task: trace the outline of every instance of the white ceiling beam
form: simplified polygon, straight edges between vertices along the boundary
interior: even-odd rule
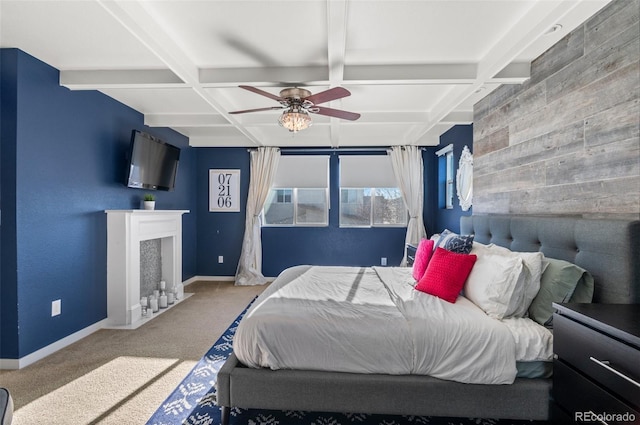
[[[556,2],[539,1],[532,4],[530,8],[524,12],[520,20],[514,22],[511,27],[477,64],[477,77],[469,86],[462,86],[462,90],[452,89],[450,95],[438,103],[437,109],[432,112],[429,122],[424,125],[413,130],[410,136],[411,140],[418,140],[433,128],[448,114],[469,97],[484,84],[490,82],[492,78],[497,77],[502,73],[508,74],[517,70],[518,66],[508,67],[518,55],[545,33],[551,27],[557,23],[568,13],[581,2],[568,1]]]
[[[205,88],[215,88],[236,87],[241,84],[264,87],[301,86],[337,86],[345,84],[351,85],[428,84],[471,84],[477,81],[477,65],[469,64],[438,64],[436,65],[378,65],[341,67],[340,78],[331,75],[325,66],[210,69],[200,69],[197,86]],[[81,90],[115,88],[154,88],[195,87],[192,83],[183,80],[170,69],[143,69],[138,70],[68,70],[60,72],[60,84],[72,90]],[[487,83],[522,83],[530,77],[530,63],[514,63],[508,65],[494,77],[486,80]],[[334,64],[330,68],[338,68]]]
[[[347,25],[347,2],[344,0],[327,0],[327,8],[328,40],[327,44],[328,64],[329,82],[332,87],[338,86],[342,84],[344,77],[346,47]]]
[[[145,8],[144,2],[127,0],[95,0],[125,28],[178,76],[187,83],[197,81],[198,69],[193,63],[176,44],[174,40],[168,35]]]
[[[59,84],[72,90],[92,90],[120,88],[153,88],[184,87],[184,81],[178,77],[175,73],[170,70],[163,69],[149,70],[68,70],[60,72]]]
[[[494,76],[505,69],[512,61],[530,45],[545,34],[554,25],[561,21],[563,17],[578,5],[580,1],[565,1],[559,2],[537,1],[532,6],[519,21],[514,23],[508,33],[501,37],[500,42],[487,53],[478,64],[478,78],[483,81]]]
[[[225,137],[195,136],[189,136],[189,146],[194,147],[247,147],[247,141],[245,137]]]
[[[428,118],[428,113],[421,111],[417,112],[407,111],[386,111],[384,112],[362,112],[360,118],[355,122],[359,124],[368,123],[374,124],[381,123],[385,124],[392,123],[417,124],[426,122]]]
[[[428,85],[433,84],[472,84],[479,80],[478,69],[480,65],[465,63],[449,63],[447,64],[393,65],[375,65],[349,66],[345,68],[345,82],[349,84],[422,84]],[[506,65],[502,71],[494,77],[482,79],[487,83],[522,83],[530,78],[530,63],[511,63]]]
[[[145,124],[151,127],[212,127],[231,126],[228,120],[221,115],[217,114],[145,114],[144,119]]]
[[[227,127],[232,126],[224,117],[218,114],[145,114],[145,124],[151,127]],[[412,112],[408,111],[396,112],[364,112],[356,124],[422,124],[428,121],[430,114],[423,112]],[[237,119],[244,125],[248,127],[273,124],[277,118],[278,113],[268,112],[252,114],[245,114]],[[470,124],[473,120],[473,111],[459,110],[451,112],[441,120],[442,123],[451,124]],[[329,124],[331,118],[314,114],[312,116],[314,125],[324,125]]]
[[[199,81],[202,86],[207,87],[235,87],[241,84],[248,85],[266,87],[301,86],[328,85],[329,77],[327,68],[323,66],[307,66],[305,67],[271,67],[249,68],[205,68],[199,70]]]
[[[515,62],[509,64],[490,79],[484,79],[485,83],[516,84],[521,84],[530,78],[531,64],[528,62]]]
[[[477,65],[473,64],[424,64],[422,65],[369,65],[349,66],[345,68],[344,77],[345,81],[351,84],[448,84],[464,83],[471,84],[477,77]]]
[[[328,37],[327,44],[328,63],[329,83],[330,87],[342,86],[343,82],[345,63],[347,26],[347,4],[346,0],[327,0],[327,33]],[[340,120],[331,117],[330,138],[331,147],[338,147],[340,144]],[[331,102],[331,106],[338,106],[342,103],[338,101]]]
[[[445,125],[452,124],[471,124],[473,121],[473,110],[469,111],[455,110],[448,113],[444,118],[440,120],[440,123],[447,124]]]
[[[163,26],[159,24],[147,10],[147,6],[144,1],[122,0],[96,0],[104,9],[112,15],[115,19],[144,45],[173,72],[189,86],[204,100],[213,108],[233,124],[255,145],[260,145],[259,140],[251,133],[240,125],[234,117],[226,113],[225,108],[202,87],[199,82],[199,70],[193,62],[164,30]]]

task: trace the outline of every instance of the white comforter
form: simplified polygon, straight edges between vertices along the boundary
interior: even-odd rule
[[[498,384],[512,383],[516,375],[517,346],[511,327],[489,317],[479,308],[461,295],[454,304],[414,290],[410,268],[381,268],[297,266],[286,270],[260,295],[241,322],[234,338],[234,351],[241,362],[250,367],[265,367],[273,369],[325,370],[357,373],[420,374],[467,383]]]

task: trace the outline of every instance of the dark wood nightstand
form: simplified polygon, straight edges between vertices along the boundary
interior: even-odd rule
[[[554,354],[553,395],[556,405],[575,422],[617,424],[640,424],[640,304],[554,304],[555,312],[553,320],[554,336]]]

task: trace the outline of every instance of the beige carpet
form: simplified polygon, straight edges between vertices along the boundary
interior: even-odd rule
[[[186,287],[185,291],[194,295],[135,330],[100,330],[76,343],[20,370],[0,372],[0,385],[8,388],[14,398],[15,408],[13,425],[56,425],[109,424],[130,425],[144,424],[157,408],[253,298],[264,290],[265,286],[251,287],[236,287],[230,282],[196,282]]]

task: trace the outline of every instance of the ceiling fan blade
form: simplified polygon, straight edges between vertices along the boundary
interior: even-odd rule
[[[236,111],[229,112],[229,114],[241,114],[246,113],[263,111],[272,110],[277,110],[285,108],[282,106],[271,106],[273,107],[268,107],[252,109]]]
[[[351,93],[346,89],[341,87],[335,87],[325,91],[314,94],[305,98],[306,101],[310,101],[315,105],[350,96]]]
[[[243,85],[238,86],[244,89],[261,95],[277,101],[281,102],[286,100],[281,97],[273,94],[255,87]]]
[[[361,114],[331,108],[323,107],[315,107],[309,109],[309,112],[348,120],[354,121],[360,118]]]

